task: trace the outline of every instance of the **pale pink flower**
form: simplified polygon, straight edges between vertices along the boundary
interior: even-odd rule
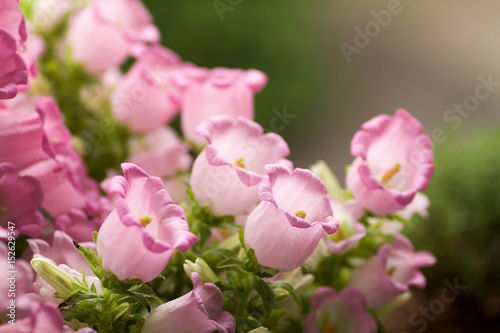
[[[312,253],[325,232],[332,234],[338,229],[339,223],[334,219],[326,188],[319,178],[307,169],[296,169],[291,172],[284,167],[277,165],[267,165],[266,170],[270,180],[264,180],[259,187],[259,198],[261,202],[257,207],[248,217],[245,228],[245,241],[248,247],[253,249],[260,264],[283,271],[289,271],[301,265]]]
[[[44,119],[43,115],[36,113],[18,113],[5,106],[0,106],[0,145],[2,148],[0,151],[0,161],[12,163],[19,171],[32,164],[50,157],[54,157],[55,155],[48,138],[43,128],[43,123]]]
[[[200,205],[209,207],[216,216],[231,215],[237,215],[249,212],[256,204],[258,200],[258,184],[267,177],[265,168],[266,164],[282,164],[291,169],[291,162],[284,160],[289,154],[289,148],[285,141],[278,135],[274,133],[264,134],[261,126],[250,120],[240,117],[235,120],[227,116],[221,116],[212,118],[198,127],[197,132],[208,140],[208,145],[195,161],[192,169],[190,185]]]
[[[0,3],[0,28],[3,28],[8,31],[15,40],[18,45],[21,45],[25,41],[27,37],[26,28],[24,17],[22,13],[18,8],[19,0],[2,0]]]
[[[427,283],[424,276],[419,270],[420,267],[431,266],[436,263],[436,259],[431,253],[424,251],[415,252],[411,242],[405,237],[401,235],[396,235],[395,241],[394,245],[390,244],[384,244],[379,249],[376,257],[370,259],[353,270],[349,280],[349,285],[361,291],[367,301],[368,307],[373,309],[382,307],[387,304],[397,296],[407,291],[411,285],[423,289]]]
[[[198,125],[217,115],[225,115],[234,118],[240,116],[252,120],[254,116],[254,94],[262,89],[267,82],[267,76],[260,71],[252,69],[248,70],[217,68],[210,70],[203,68],[187,68],[173,75],[172,80],[183,92],[182,100],[181,125],[184,137],[199,145],[204,143],[203,138],[197,135],[196,130]]]
[[[77,243],[84,242],[88,242],[93,240],[93,232],[98,231],[102,223],[101,218],[97,217],[89,218],[85,212],[79,209],[70,209],[68,213],[59,216],[54,223],[54,228],[64,232],[73,238]]]
[[[15,235],[24,234],[30,237],[39,237],[43,227],[44,221],[42,216],[38,209],[42,202],[43,198],[43,193],[40,184],[34,177],[28,176],[19,176],[15,167],[9,163],[0,163],[0,239],[5,239],[5,233],[9,234],[13,230]]]
[[[160,38],[159,32],[152,22],[152,17],[140,0],[94,0],[80,12],[74,15],[70,21],[67,40],[72,52],[73,57],[84,64],[89,71],[96,72],[102,72],[108,69],[119,65],[130,55],[140,50],[143,43],[148,42],[157,43]]]
[[[131,142],[129,147],[130,153],[130,162],[135,164],[141,168],[147,173],[152,176],[156,176],[165,179],[173,176],[179,171],[187,170],[191,166],[192,159],[189,153],[189,145],[181,141],[175,131],[168,127],[161,127],[153,131],[146,133],[143,137]]]
[[[0,99],[9,99],[15,97],[18,91],[18,85],[26,84],[28,79],[28,73],[26,65],[21,56],[17,52],[17,47],[16,42],[12,35],[6,30],[0,26]],[[2,13],[0,7],[0,15]]]
[[[161,179],[157,177],[150,177],[141,169],[132,163],[123,163],[122,168],[124,176],[117,176],[113,178],[109,187],[119,197],[116,201],[116,207],[106,219],[100,229],[97,244],[98,253],[102,259],[103,267],[114,273],[121,280],[138,278],[145,282],[149,281],[157,277],[166,266],[174,250],[187,251],[196,241],[196,236],[190,232],[183,209],[179,206],[172,203],[172,200],[164,188]],[[127,243],[126,247],[120,246]]]
[[[357,247],[360,241],[366,234],[366,229],[362,223],[358,222],[363,213],[363,210],[358,208],[355,202],[349,201],[341,203],[333,196],[329,195],[330,202],[334,213],[334,217],[339,223],[339,229],[333,234],[329,235],[325,235],[325,242],[328,249],[332,252],[338,255],[341,255]]]
[[[121,123],[128,125],[133,132],[140,133],[151,131],[168,123],[180,111],[178,102],[180,91],[168,81],[174,71],[185,66],[180,57],[169,49],[156,45],[147,49],[123,78],[112,94],[111,101],[115,118]]]
[[[219,288],[212,283],[207,283],[203,284],[197,273],[192,273],[191,278],[193,282],[193,290],[185,295],[161,305],[145,316],[145,322],[141,332],[148,333],[161,333],[168,331],[179,333],[189,333],[193,332],[202,333],[209,333],[215,331],[222,333],[235,332],[235,320],[230,313],[222,310],[224,299],[223,295]]]
[[[312,312],[305,320],[305,333],[333,332],[371,333],[377,332],[377,325],[375,319],[366,312],[366,302],[361,293],[353,288],[347,288],[338,293],[330,287],[320,287],[313,295],[311,300]]]
[[[403,208],[411,202],[418,191],[426,188],[434,170],[431,143],[430,137],[422,133],[422,125],[405,110],[399,108],[392,117],[387,115],[380,115],[363,124],[362,129],[355,134],[351,144],[351,154],[356,157],[349,169],[346,176],[346,185],[360,205],[378,215],[384,215],[392,213]]]

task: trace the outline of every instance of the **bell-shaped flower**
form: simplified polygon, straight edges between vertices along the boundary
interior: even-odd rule
[[[334,217],[339,223],[339,229],[333,234],[329,235],[325,235],[325,243],[327,248],[334,254],[341,255],[355,248],[359,245],[359,241],[366,235],[366,229],[362,223],[358,222],[363,213],[362,209],[359,209],[354,201],[349,201],[341,203],[333,196],[329,195],[330,202],[334,213]]]
[[[339,293],[330,287],[321,287],[316,290],[311,299],[312,313],[306,318],[304,328],[306,333],[335,332],[372,333],[377,332],[377,325],[375,319],[366,312],[366,302],[361,293],[354,288],[349,287],[343,290]]]
[[[130,162],[135,164],[144,170],[148,175],[159,177],[163,179],[167,179],[173,176],[179,171],[187,170],[191,166],[192,159],[189,153],[189,145],[179,139],[175,131],[168,127],[161,127],[153,131],[147,133],[142,137],[131,142],[129,146],[130,156]]]
[[[394,245],[390,244],[385,244],[380,247],[378,251],[377,256],[370,259],[353,270],[349,280],[349,285],[359,290],[365,297],[369,308],[374,309],[379,308],[387,304],[397,296],[409,290],[410,284],[421,289],[425,287],[426,283],[425,277],[419,270],[420,267],[431,266],[436,263],[436,258],[428,252],[424,251],[415,252],[411,242],[405,237],[401,235],[396,235],[395,241]]]
[[[133,132],[140,133],[151,131],[168,123],[177,113],[179,109],[178,101],[180,92],[178,88],[170,83],[170,77],[174,71],[185,66],[180,57],[169,49],[156,45],[147,49],[122,79],[112,95],[111,102],[115,118],[121,123],[128,125]]]
[[[197,135],[196,130],[198,125],[217,115],[226,115],[235,118],[239,116],[252,120],[254,116],[254,94],[262,89],[267,82],[267,77],[264,73],[253,69],[247,70],[220,68],[209,70],[205,68],[187,68],[173,75],[172,80],[183,92],[181,103],[181,125],[183,134],[186,138],[199,145],[204,143],[203,138]]]
[[[230,313],[222,310],[224,299],[223,294],[217,286],[211,283],[203,283],[197,273],[192,273],[191,278],[193,282],[193,290],[182,296],[159,306],[145,316],[145,322],[141,332],[148,333],[161,333],[166,331],[180,333],[189,333],[193,332],[202,333],[208,333],[216,331],[222,333],[235,332],[235,320]]]
[[[25,84],[28,82],[28,71],[25,63],[22,57],[17,52],[17,47],[16,42],[12,35],[6,30],[0,26],[0,100],[14,98],[18,92],[18,85]],[[2,13],[0,7],[0,15]]]
[[[402,209],[412,201],[418,191],[426,188],[434,170],[430,136],[422,134],[422,125],[405,110],[399,108],[392,117],[387,115],[380,115],[363,124],[362,129],[355,134],[351,143],[351,154],[356,157],[349,169],[346,176],[346,186],[360,205],[378,215],[386,215]]]
[[[26,41],[27,37],[26,28],[24,17],[22,13],[18,8],[19,0],[2,0],[0,3],[0,28],[3,28],[9,32],[16,42],[18,46],[19,45]]]
[[[157,177],[150,177],[141,169],[132,163],[122,163],[123,176],[115,176],[108,187],[119,196],[116,202],[116,207],[106,219],[100,229],[97,244],[97,251],[102,260],[103,267],[114,273],[120,280],[133,279],[140,279],[145,282],[149,281],[157,277],[167,265],[174,250],[187,251],[196,241],[196,236],[190,232],[183,209],[179,206],[172,203],[172,199],[164,188],[161,179]]]
[[[266,170],[269,177],[259,187],[259,198],[261,202],[248,217],[245,228],[245,241],[248,247],[253,249],[260,264],[283,271],[289,271],[301,265],[312,253],[325,232],[332,234],[338,229],[339,223],[334,219],[326,188],[319,178],[310,171],[303,169],[296,169],[291,172],[284,167],[277,165],[267,165]]]
[[[159,32],[152,22],[152,17],[140,0],[93,0],[88,6],[73,16],[69,24],[67,40],[74,58],[85,65],[90,72],[102,72],[110,68],[119,66],[130,54],[140,52],[143,44],[147,42],[157,43],[160,38]]]
[[[288,145],[280,136],[274,133],[264,134],[261,126],[250,120],[240,117],[235,120],[227,116],[221,116],[212,118],[198,127],[197,132],[208,140],[208,144],[202,153],[198,156],[193,165],[190,184],[198,202],[203,206],[208,206],[216,216],[247,214],[258,203],[258,184],[267,177],[265,168],[266,164],[283,164],[291,169],[291,162],[283,159],[290,154]]]
[[[0,239],[6,239],[8,235],[14,235],[10,232],[13,231],[15,235],[24,234],[30,237],[39,237],[42,231],[44,223],[44,219],[38,209],[43,201],[43,193],[39,183],[34,177],[28,176],[19,176],[14,166],[9,163],[0,163]]]
[[[63,232],[67,234],[74,240],[78,243],[85,242],[91,242],[93,239],[93,232],[98,231],[102,223],[101,219],[105,219],[97,216],[89,219],[89,218],[85,212],[79,209],[70,209],[68,213],[59,216],[54,223],[54,228]]]
[[[0,161],[12,163],[19,171],[37,162],[50,157],[54,157],[55,155],[43,127],[44,119],[44,115],[37,113],[19,113],[14,111],[7,107],[0,106],[0,145],[2,148],[0,151]]]

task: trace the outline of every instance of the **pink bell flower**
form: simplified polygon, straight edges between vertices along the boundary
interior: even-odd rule
[[[387,304],[397,296],[407,291],[411,285],[423,289],[427,283],[424,276],[419,270],[420,267],[431,266],[436,263],[436,259],[431,253],[424,251],[415,252],[411,242],[405,237],[401,235],[396,235],[395,241],[394,245],[390,244],[385,244],[380,247],[378,251],[377,256],[367,261],[353,270],[350,277],[349,285],[359,290],[365,297],[369,308],[374,309],[382,307]]]
[[[192,169],[190,185],[200,205],[209,207],[216,216],[247,214],[258,203],[258,184],[267,177],[265,168],[266,164],[283,164],[292,169],[291,162],[283,159],[290,154],[288,145],[280,136],[274,133],[264,134],[261,126],[250,120],[240,117],[235,120],[227,116],[220,116],[212,118],[198,127],[197,132],[208,140],[208,145],[195,161]]]
[[[0,145],[2,148],[0,151],[0,161],[12,163],[19,171],[32,164],[50,157],[54,157],[55,155],[48,138],[43,128],[44,116],[38,113],[18,113],[5,106],[0,106]]]
[[[361,293],[354,288],[349,287],[343,290],[339,293],[330,287],[321,287],[316,290],[311,299],[312,313],[306,317],[304,328],[306,333],[335,332],[372,333],[377,332],[377,325],[375,319],[366,312],[366,302]]]
[[[203,138],[197,135],[196,130],[197,126],[217,115],[225,115],[234,118],[240,116],[252,120],[254,116],[254,94],[262,89],[267,84],[267,77],[264,73],[253,69],[247,70],[220,68],[209,70],[205,68],[187,68],[173,75],[172,82],[183,91],[182,99],[181,124],[183,134],[186,138],[199,145],[203,144]]]
[[[19,176],[14,166],[9,163],[0,163],[0,239],[4,239],[14,231],[16,237],[20,234],[24,234],[30,237],[39,237],[42,231],[44,223],[44,219],[38,209],[42,202],[43,198],[43,193],[40,184],[34,177],[28,176]],[[9,227],[15,227],[10,230]]]
[[[67,39],[74,59],[83,63],[89,71],[98,73],[120,65],[129,55],[141,52],[143,43],[150,42],[155,43],[160,40],[159,32],[152,22],[152,17],[140,0],[93,0],[87,7],[72,17],[69,26]]]
[[[174,250],[178,249],[184,252],[196,243],[196,236],[190,232],[183,209],[179,206],[172,203],[172,199],[164,188],[161,179],[157,177],[150,177],[141,169],[132,163],[122,163],[123,176],[117,176],[112,179],[109,188],[119,196],[116,202],[116,207],[105,220],[100,228],[97,243],[97,249],[102,261],[103,267],[114,273],[120,280],[133,279],[140,279],[145,282],[150,281],[158,276],[166,266]],[[125,247],[119,246],[126,243]]]
[[[346,176],[346,185],[360,205],[378,215],[386,215],[402,209],[412,201],[418,191],[426,189],[434,169],[430,136],[422,134],[422,125],[405,110],[399,108],[392,117],[387,115],[380,115],[363,124],[362,129],[355,134],[351,143],[351,154],[356,157],[349,169]]]
[[[0,100],[14,98],[18,92],[18,85],[25,84],[28,82],[28,71],[25,63],[22,57],[17,52],[17,47],[15,39],[8,31],[1,27],[1,21],[0,24],[0,96]],[[2,13],[0,8],[0,15]]]
[[[8,31],[15,40],[17,45],[20,45],[26,41],[27,37],[25,21],[24,17],[22,13],[18,8],[19,0],[2,0],[0,3],[0,28],[3,28]]]
[[[179,333],[189,333],[193,332],[202,333],[209,333],[215,331],[222,333],[235,332],[235,320],[230,313],[222,310],[224,299],[223,295],[219,288],[212,283],[202,283],[200,276],[196,273],[192,273],[191,278],[193,282],[193,290],[182,296],[159,306],[145,316],[145,322],[141,332],[148,333],[161,333],[168,331]]]
[[[141,168],[147,173],[152,176],[156,176],[165,179],[174,176],[176,172],[186,170],[191,166],[192,159],[189,153],[189,145],[181,141],[175,131],[168,127],[161,127],[153,131],[147,133],[141,138],[131,142],[129,147],[130,153],[130,162],[135,164]]]
[[[313,252],[325,232],[332,234],[339,228],[339,223],[334,219],[326,188],[319,178],[310,171],[303,169],[296,169],[291,172],[284,167],[277,165],[267,165],[266,170],[270,180],[264,180],[259,187],[259,198],[262,202],[249,214],[245,228],[245,241],[248,247],[253,249],[260,264],[283,271],[289,271],[302,265]]]
[[[115,118],[121,123],[128,125],[134,133],[140,133],[151,131],[170,122],[179,110],[178,100],[180,92],[178,88],[170,83],[170,77],[174,71],[185,66],[180,57],[169,49],[156,45],[147,49],[122,79],[112,95],[111,102]]]
[[[355,202],[349,201],[342,203],[338,201],[335,197],[329,195],[330,202],[334,213],[334,217],[339,223],[339,229],[333,234],[324,236],[325,240],[326,246],[331,252],[337,255],[341,255],[357,247],[360,241],[366,234],[366,229],[362,223],[358,222],[363,213],[363,210],[358,208]]]

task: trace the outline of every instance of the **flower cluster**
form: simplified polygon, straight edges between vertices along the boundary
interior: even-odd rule
[[[364,123],[351,142],[353,161],[346,174],[344,189],[327,165],[320,161],[308,169],[294,168],[286,140],[274,133],[266,133],[254,120],[254,95],[266,86],[267,76],[256,69],[199,68],[159,44],[160,34],[145,6],[138,0],[99,0],[62,2],[47,15],[48,1],[3,0],[0,6],[0,302],[0,332],[268,332],[377,332],[384,313],[408,298],[412,287],[425,288],[426,281],[419,268],[436,264],[433,254],[416,250],[401,232],[415,214],[426,215],[428,200],[422,192],[433,174],[433,154],[429,137],[422,133],[422,125],[405,110],[378,116]],[[180,133],[168,125],[180,116]],[[120,68],[128,58],[132,64],[124,74]]]

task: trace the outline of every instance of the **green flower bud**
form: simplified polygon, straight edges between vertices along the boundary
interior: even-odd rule
[[[216,274],[215,274],[207,263],[201,258],[197,258],[194,264],[191,260],[186,260],[183,266],[185,271],[188,276],[195,272],[198,273],[201,279],[202,283],[206,283],[208,282],[215,283],[219,281],[219,279]]]
[[[78,285],[79,281],[58,267],[48,261],[44,259],[39,258],[35,258],[31,260],[31,265],[37,274],[43,278],[47,283],[55,289],[61,299],[66,299],[68,298],[77,291],[73,284],[76,283]]]

